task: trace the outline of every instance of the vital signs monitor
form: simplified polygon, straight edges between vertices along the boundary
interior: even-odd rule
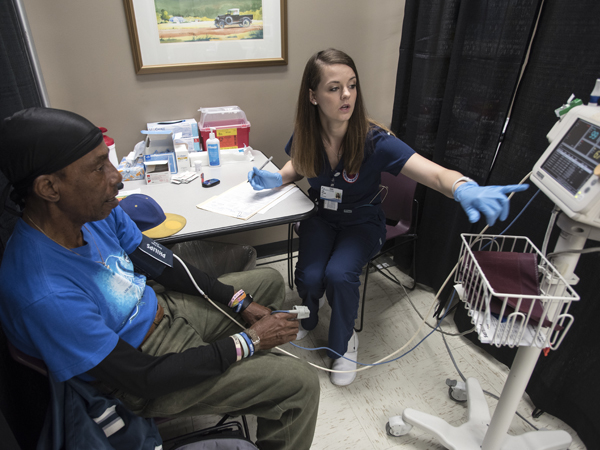
[[[600,106],[593,105],[581,105],[572,109],[556,123],[547,135],[550,144],[544,153],[534,166],[531,181],[535,184],[568,216],[575,221],[588,224],[600,228]]]

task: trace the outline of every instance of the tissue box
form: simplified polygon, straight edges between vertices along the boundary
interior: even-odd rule
[[[147,129],[150,131],[161,131],[168,130],[172,131],[174,139],[182,142],[186,144],[189,152],[197,152],[201,150],[200,143],[198,125],[195,119],[182,119],[184,120],[167,121],[163,122],[147,123]],[[180,133],[180,137],[176,136]]]
[[[167,160],[157,161],[145,161],[146,171],[145,177],[146,179],[146,184],[151,184],[170,183],[171,179],[171,173],[169,169],[169,163]]]
[[[138,157],[133,163],[128,162],[125,156],[121,161],[117,168],[117,169],[121,174],[123,178],[123,181],[127,181],[140,180],[144,179],[145,173],[145,168],[144,163],[142,157]]]

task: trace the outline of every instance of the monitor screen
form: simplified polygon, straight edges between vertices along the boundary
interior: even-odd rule
[[[575,196],[583,185],[593,174],[594,169],[600,162],[600,127],[578,118],[542,165],[541,168],[553,178],[571,194]]]

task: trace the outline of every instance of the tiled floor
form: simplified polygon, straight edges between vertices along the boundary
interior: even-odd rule
[[[457,403],[449,398],[446,378],[460,380],[439,332],[434,332],[413,351],[395,362],[370,368],[358,373],[356,380],[348,387],[338,387],[330,384],[328,372],[319,371],[321,386],[321,400],[316,432],[312,446],[312,450],[376,450],[401,449],[436,450],[445,448],[430,435],[415,427],[405,436],[393,437],[386,434],[386,424],[391,416],[400,415],[406,407],[437,415],[455,427],[466,421],[466,404]],[[365,313],[365,328],[359,335],[359,361],[369,363],[377,361],[405,345],[418,329],[422,321],[411,306],[403,289],[379,274],[369,275],[368,296]],[[447,336],[447,341],[458,366],[465,376],[477,378],[483,389],[499,396],[509,370],[463,337]],[[585,447],[574,431],[562,421],[545,413],[538,420],[530,417],[534,407],[526,394],[517,410],[539,429],[564,429],[574,438],[569,450],[585,450]],[[165,438],[215,424],[215,417],[197,417],[172,421],[161,426],[161,432]],[[319,313],[320,321],[317,328],[298,344],[307,347],[319,347],[327,345],[327,330],[330,308],[326,303]],[[435,293],[421,286],[407,294],[423,316],[432,317],[429,312]],[[305,351],[286,344],[282,348],[320,366],[330,367],[331,362],[324,351]],[[508,433],[520,435],[533,429],[515,414]],[[395,357],[412,347],[432,330],[425,325],[409,346]],[[288,288],[286,301],[290,307],[300,303],[297,293]],[[276,262],[267,264],[280,271],[287,281],[287,262]],[[449,333],[457,333],[452,319],[447,317],[442,324],[443,330]],[[390,271],[403,281],[409,278],[393,266]],[[494,398],[486,396],[492,415],[497,402]],[[255,420],[249,416],[250,427],[255,429]],[[260,265],[270,260],[260,260]]]

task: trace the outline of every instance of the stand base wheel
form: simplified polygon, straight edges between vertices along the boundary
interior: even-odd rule
[[[386,424],[386,431],[388,435],[397,437],[405,435],[412,429],[412,425],[403,421],[402,416],[392,416]]]
[[[451,450],[567,450],[572,441],[571,437],[565,430],[539,431],[530,431],[518,436],[500,433],[495,437],[489,434],[493,429],[494,421],[490,415],[488,405],[478,381],[472,377],[466,380],[466,389],[468,402],[467,421],[458,426],[454,426],[439,417],[423,412],[408,408],[403,411],[402,418],[403,423],[415,426],[431,434],[446,448]],[[391,417],[390,422],[390,432],[396,436],[393,424]],[[498,414],[504,392],[494,412]],[[527,347],[520,347],[520,351]]]

